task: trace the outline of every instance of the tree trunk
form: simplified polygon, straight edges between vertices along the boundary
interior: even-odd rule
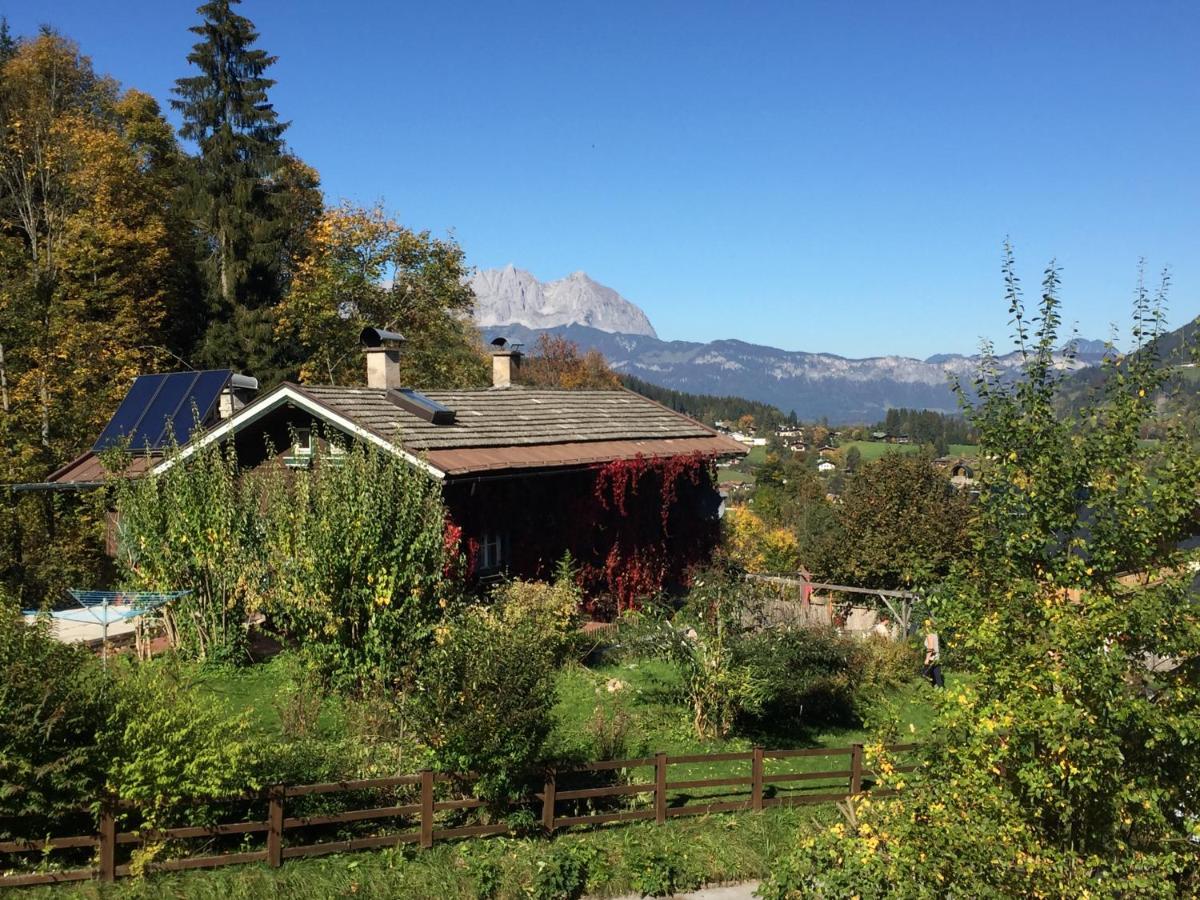
[[[5,361],[4,346],[0,341],[0,410],[7,414],[10,410]]]
[[[39,371],[39,394],[41,422],[41,442],[44,448],[50,448],[50,402],[47,381],[44,371]]]

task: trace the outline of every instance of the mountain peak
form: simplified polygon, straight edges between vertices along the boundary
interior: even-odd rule
[[[511,263],[502,269],[480,270],[469,282],[476,295],[475,320],[480,327],[489,328],[517,325],[533,328],[549,328],[574,324],[583,325],[608,333],[643,335],[657,338],[656,332],[643,311],[614,290],[595,281],[581,269],[558,281],[540,282],[530,273],[517,268]]]

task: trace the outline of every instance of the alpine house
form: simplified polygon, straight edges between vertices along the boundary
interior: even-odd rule
[[[567,551],[582,565],[586,586],[620,601],[684,578],[688,567],[707,558],[718,537],[721,500],[710,465],[716,458],[745,455],[743,444],[629,390],[553,390],[524,387],[513,382],[521,353],[502,344],[493,355],[493,384],[489,389],[418,391],[399,383],[402,336],[370,327],[361,333],[366,357],[366,386],[319,386],[286,382],[254,399],[255,380],[226,371],[168,373],[139,376],[92,450],[51,474],[45,487],[63,489],[95,487],[108,477],[100,455],[111,445],[127,444],[134,457],[124,475],[138,477],[181,463],[207,444],[232,441],[241,468],[277,463],[303,468],[324,448],[335,454],[337,440],[364,441],[396,455],[440,482],[448,514],[462,534],[471,570],[479,577],[507,573],[529,577],[544,576]]]

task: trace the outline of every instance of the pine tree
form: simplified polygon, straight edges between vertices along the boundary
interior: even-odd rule
[[[17,40],[12,35],[8,21],[6,16],[0,16],[0,67],[15,55],[18,44]]]
[[[198,360],[237,366],[262,355],[261,341],[269,339],[271,328],[242,328],[240,324],[259,318],[255,314],[278,300],[280,249],[285,233],[275,196],[276,179],[284,163],[283,133],[288,124],[280,121],[267,95],[275,80],[264,76],[277,59],[254,45],[259,37],[252,23],[232,9],[239,0],[213,0],[197,9],[204,21],[189,30],[201,37],[187,59],[201,74],[177,79],[172,106],[182,114],[181,137],[198,145],[194,191],[195,214],[208,259],[212,315],[204,343],[196,355]]]

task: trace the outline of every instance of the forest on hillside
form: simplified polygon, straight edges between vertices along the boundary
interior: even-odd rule
[[[774,428],[783,425],[796,425],[798,420],[794,411],[786,413],[774,405],[739,397],[689,393],[659,386],[630,375],[621,375],[620,380],[624,386],[671,409],[685,414],[711,425],[718,421],[735,423],[744,416],[750,416],[757,427]]]

